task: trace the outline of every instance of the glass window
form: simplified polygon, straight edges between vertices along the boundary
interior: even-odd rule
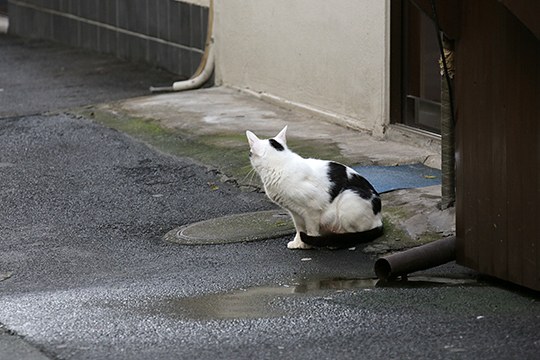
[[[396,23],[392,25],[392,42],[391,46],[392,58],[391,85],[394,89],[391,96],[392,100],[392,122],[399,123],[440,134],[440,97],[441,77],[439,71],[439,54],[438,43],[432,20],[409,1],[392,1],[392,21]]]

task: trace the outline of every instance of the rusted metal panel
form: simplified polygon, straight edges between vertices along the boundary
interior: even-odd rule
[[[461,2],[460,36],[456,50],[456,98],[458,119],[457,128],[457,205],[456,214],[458,262],[485,273],[535,289],[540,291],[540,216],[538,210],[540,199],[540,110],[540,42],[526,27],[501,4],[494,0],[478,0]]]

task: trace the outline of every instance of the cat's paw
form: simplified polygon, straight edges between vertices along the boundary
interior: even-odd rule
[[[294,240],[289,242],[287,245],[288,249],[310,249],[313,247],[305,243],[300,240],[295,238]]]

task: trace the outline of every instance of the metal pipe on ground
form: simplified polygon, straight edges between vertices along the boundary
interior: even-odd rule
[[[376,260],[374,267],[375,273],[379,279],[385,281],[405,276],[410,273],[427,269],[447,263],[451,261],[455,260],[455,246],[456,240],[455,236],[451,236],[420,246],[398,253],[382,257]]]

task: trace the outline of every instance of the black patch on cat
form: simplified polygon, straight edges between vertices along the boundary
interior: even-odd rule
[[[374,214],[376,215],[380,212],[382,208],[381,199],[377,196],[378,197],[373,197],[372,200],[371,199]]]
[[[330,202],[332,202],[341,192],[345,190],[348,182],[347,172],[345,166],[341,164],[333,162],[329,162],[328,172],[328,176],[332,184],[329,190],[329,194],[331,198]]]
[[[283,145],[279,143],[279,142],[274,139],[269,139],[270,145],[275,149],[278,151],[283,151],[284,149]]]
[[[358,194],[361,197],[366,200],[372,199],[373,194],[376,194],[376,192],[372,185],[363,177],[355,173],[349,181],[348,189],[352,190]]]
[[[369,182],[365,178],[358,174],[353,174],[349,179],[347,172],[347,168],[341,164],[329,161],[328,176],[332,184],[329,190],[329,194],[331,198],[331,203],[342,191],[349,190],[353,191],[365,200],[371,200],[374,214],[378,214],[381,210],[381,202],[377,192]]]

